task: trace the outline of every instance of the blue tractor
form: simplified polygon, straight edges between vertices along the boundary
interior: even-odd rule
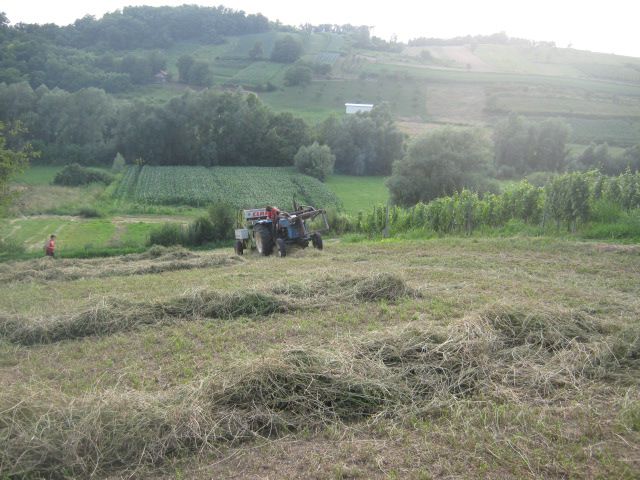
[[[326,211],[309,206],[298,205],[294,204],[294,212],[281,212],[274,208],[268,207],[261,209],[255,209],[243,210],[239,216],[238,227],[235,231],[235,253],[241,256],[246,249],[256,250],[263,256],[271,255],[275,250],[279,257],[285,257],[288,250],[292,247],[306,248],[310,244],[317,249],[322,250],[323,243],[321,234],[329,229]],[[311,231],[308,223],[321,216],[322,222],[322,228]]]

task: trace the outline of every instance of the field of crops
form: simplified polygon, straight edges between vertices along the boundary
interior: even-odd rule
[[[187,205],[202,207],[218,201],[226,202],[238,208],[246,208],[271,204],[284,208],[290,208],[294,196],[298,202],[321,207],[338,207],[339,200],[326,186],[314,178],[302,175],[289,168],[247,167],[180,167],[176,166],[162,167],[145,166],[129,168],[113,194],[117,199],[146,204]]]
[[[282,81],[284,68],[283,64],[268,62],[255,62],[238,72],[232,77],[231,81],[238,84],[253,86],[260,85],[269,82],[274,83],[278,83]]]

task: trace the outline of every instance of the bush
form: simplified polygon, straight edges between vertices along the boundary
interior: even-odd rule
[[[304,86],[310,84],[312,77],[312,71],[310,67],[303,65],[295,65],[288,68],[285,72],[284,81],[287,86],[295,86],[300,85]]]
[[[275,62],[286,63],[292,63],[299,59],[303,52],[303,46],[295,39],[290,35],[288,35],[283,38],[275,42],[275,44],[271,56],[271,60]]]
[[[212,205],[209,209],[209,218],[213,225],[213,239],[218,241],[227,240],[233,238],[233,229],[235,225],[235,211],[233,207],[228,204],[221,202],[219,202]]]
[[[95,208],[93,207],[82,207],[78,210],[77,215],[86,218],[99,218],[103,216],[103,214]]]
[[[121,172],[125,169],[126,165],[126,162],[124,157],[118,152],[113,161],[112,166],[112,170],[117,173]]]
[[[211,220],[207,217],[198,217],[193,223],[189,224],[186,230],[186,237],[182,243],[191,246],[198,246],[216,240],[216,232],[215,227]]]
[[[148,245],[160,245],[164,246],[181,245],[185,245],[185,236],[183,227],[181,225],[174,223],[164,223],[160,228],[152,230],[149,235]]]
[[[109,173],[84,167],[76,163],[68,165],[56,175],[53,182],[55,185],[68,186],[77,186],[86,185],[95,182],[99,182],[107,184],[111,183],[113,180],[113,176]]]
[[[333,168],[335,163],[335,157],[332,153],[330,147],[324,145],[320,145],[315,141],[311,146],[301,146],[294,158],[295,167],[302,173],[317,178],[322,181],[333,172]]]
[[[152,245],[173,246],[171,245],[194,246],[200,246],[208,243],[224,241],[233,238],[233,228],[235,224],[234,208],[224,203],[216,203],[209,208],[209,216],[201,216],[187,226],[174,223],[166,223],[151,232],[147,244]]]

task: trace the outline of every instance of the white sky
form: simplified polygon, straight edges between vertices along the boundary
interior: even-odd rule
[[[365,25],[375,26],[373,34],[387,39],[394,34],[402,41],[421,36],[445,38],[469,34],[487,34],[505,31],[509,36],[552,41],[563,47],[572,44],[573,48],[640,57],[640,28],[638,24],[640,2],[632,0],[527,0],[441,0],[436,2],[401,0],[373,1],[321,0],[221,0],[217,2],[180,0],[104,0],[97,1],[61,0],[54,1],[2,0],[0,11],[5,11],[11,22],[68,24],[88,13],[97,17],[128,5],[178,5],[189,3],[212,6],[220,4],[249,13],[262,13],[271,20],[279,19],[283,24],[298,25],[305,23],[321,23]]]

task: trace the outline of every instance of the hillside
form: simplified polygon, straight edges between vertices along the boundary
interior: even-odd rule
[[[297,28],[269,22],[267,18],[226,9],[185,5],[181,7],[129,7],[98,19],[84,18],[67,27],[29,25],[11,29],[4,23],[0,29],[0,83],[13,84],[27,80],[34,90],[42,84],[73,92],[86,87],[99,87],[125,101],[164,102],[190,89],[200,90],[208,86],[225,91],[248,90],[257,93],[266,104],[279,112],[291,112],[315,124],[332,114],[343,114],[345,102],[387,104],[405,132],[415,134],[441,124],[478,125],[490,128],[510,111],[536,119],[560,116],[572,126],[571,143],[607,142],[616,146],[630,146],[640,140],[640,59],[561,48],[553,44],[508,37],[504,34],[447,39],[419,38],[405,44],[388,42],[371,36],[367,28],[349,25],[325,25]],[[288,37],[301,48],[292,57],[277,58],[274,49]],[[295,81],[286,77],[299,54],[298,66],[308,71]],[[11,114],[0,110],[0,119]],[[178,64],[184,60],[182,73]]]
[[[269,32],[237,37],[228,37],[226,43],[212,47],[193,44],[183,44],[166,51],[174,78],[179,78],[173,60],[186,53],[211,64],[214,85],[220,89],[241,87],[256,91],[266,104],[279,111],[290,111],[312,122],[320,121],[330,114],[343,114],[345,102],[366,103],[388,103],[396,119],[407,133],[414,134],[438,124],[481,125],[490,126],[511,111],[537,119],[553,116],[565,119],[573,128],[573,143],[605,142],[625,147],[640,140],[640,59],[559,48],[547,45],[473,44],[449,46],[404,47],[400,52],[380,52],[355,47],[348,36],[330,33],[300,34]],[[286,86],[283,80],[287,65],[263,60],[251,61],[248,51],[259,41],[264,47],[264,57],[268,60],[275,39],[294,34],[304,46],[303,60],[312,63],[326,63],[332,66],[328,75],[316,75],[311,83],[305,86]],[[168,98],[185,86],[172,82],[166,85],[143,88],[136,93],[156,100]],[[274,91],[262,91],[267,83],[277,87]]]

